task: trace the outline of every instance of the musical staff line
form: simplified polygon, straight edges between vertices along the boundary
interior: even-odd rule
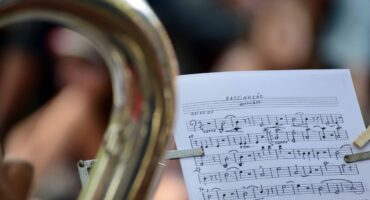
[[[299,126],[318,125],[333,125],[340,124],[344,123],[343,118],[341,114],[311,114],[297,113],[295,114],[271,115],[263,115],[241,116],[228,115],[223,118],[218,118],[198,120],[191,120],[186,122],[187,130],[188,132],[202,131],[203,133],[216,132],[240,132],[243,127],[254,126],[271,126],[275,127],[285,125]]]
[[[278,131],[276,132],[272,131],[268,131],[260,133],[250,133],[246,134],[232,135],[213,137],[208,137],[190,138],[190,141],[192,148],[210,148],[214,147],[218,148],[224,146],[240,146],[240,148],[246,147],[250,144],[262,144],[266,143],[273,144],[281,144],[291,142],[291,143],[313,141],[324,141],[347,140],[348,136],[347,131],[343,130],[331,131],[294,131]]]
[[[357,165],[348,165],[344,164],[340,165],[329,165],[325,162],[324,165],[299,165],[278,167],[264,168],[260,167],[260,168],[251,169],[233,170],[228,170],[223,172],[203,173],[198,173],[199,182],[204,185],[217,183],[246,181],[250,180],[265,179],[279,178],[288,177],[297,177],[320,176],[348,175],[355,175],[360,174],[358,170]]]
[[[349,193],[362,194],[368,188],[365,188],[362,182],[352,182],[347,180],[341,179],[333,179],[331,180],[325,180],[320,183],[306,184],[289,184],[266,186],[256,186],[252,185],[247,187],[237,189],[225,190],[221,190],[216,188],[212,190],[204,191],[202,193],[204,200],[234,200],[257,199],[280,196],[299,195],[308,195],[306,194],[319,195],[332,194]]]
[[[192,115],[198,112],[207,111],[220,111],[241,109],[256,108],[268,108],[285,107],[283,108],[292,107],[334,107],[338,106],[338,101],[337,97],[287,97],[267,98],[264,97],[260,98],[251,99],[235,100],[225,100],[207,101],[187,103],[183,103],[182,107],[184,114],[190,114]]]
[[[271,149],[270,145],[266,150],[263,146],[262,150],[252,151],[239,152],[235,150],[229,152],[224,154],[212,154],[199,157],[194,157],[195,163],[196,166],[200,166],[221,165],[226,168],[231,164],[235,164],[238,166],[243,166],[246,162],[263,161],[268,160],[291,159],[299,159],[306,160],[317,159],[317,160],[334,158],[338,160],[344,157],[344,155],[351,154],[353,149],[347,145],[340,148],[313,148],[291,149]]]

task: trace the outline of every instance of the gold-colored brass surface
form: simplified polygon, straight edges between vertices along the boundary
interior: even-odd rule
[[[0,27],[16,23],[33,20],[44,20],[59,23],[80,33],[91,40],[94,45],[101,54],[109,68],[113,85],[114,102],[110,123],[106,132],[97,157],[98,161],[93,170],[93,174],[88,186],[84,188],[78,199],[144,199],[150,197],[152,181],[156,173],[158,162],[162,158],[172,127],[174,116],[174,75],[177,69],[177,62],[169,40],[160,22],[145,2],[141,0],[20,0],[12,1],[0,1]]]

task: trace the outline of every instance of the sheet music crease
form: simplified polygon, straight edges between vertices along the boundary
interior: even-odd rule
[[[178,149],[203,148],[205,152],[204,156],[181,159],[181,164],[190,199],[195,200],[226,200],[263,199],[270,200],[297,199],[308,200],[312,198],[330,200],[370,200],[370,161],[347,165],[343,160],[344,155],[358,152],[357,148],[351,145],[353,139],[365,128],[354,91],[349,71],[345,70],[308,70],[306,71],[274,71],[217,73],[179,76],[178,81],[178,111],[175,132],[175,139]]]

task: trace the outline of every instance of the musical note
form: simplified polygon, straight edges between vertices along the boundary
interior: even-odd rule
[[[291,149],[284,149],[280,148],[273,151],[269,151],[268,153],[263,153],[262,150],[251,151],[237,152],[233,152],[222,154],[211,154],[203,156],[198,157],[194,157],[196,167],[201,163],[205,166],[206,165],[219,165],[226,162],[225,160],[227,157],[227,167],[231,164],[236,164],[240,165],[248,162],[261,161],[267,160],[292,159],[309,160],[314,159],[318,160],[325,159],[336,159],[334,160],[342,159],[346,155],[352,153],[352,148],[349,146],[345,146],[340,148],[313,148]],[[320,153],[319,157],[315,156]],[[242,158],[239,160],[235,159],[237,158]]]
[[[292,73],[263,72],[244,77],[237,73],[214,75],[194,75],[194,79],[185,77],[179,86],[192,95],[180,94],[179,100],[175,134],[177,149],[203,148],[205,154],[201,156],[181,159],[182,168],[190,199],[228,200],[311,199],[323,200],[350,199],[369,200],[370,172],[370,163],[364,162],[348,165],[343,160],[344,155],[358,152],[356,148],[351,148],[352,139],[365,128],[361,116],[348,72],[338,71],[334,73],[317,71],[304,73],[299,71]],[[363,150],[369,151],[370,146]]]
[[[251,169],[235,169],[227,170],[227,172],[198,173],[198,176],[201,184],[207,185],[207,184],[227,182],[236,182],[253,180],[264,179],[282,178],[289,177],[305,177],[318,176],[322,177],[327,176],[340,176],[355,175],[359,174],[358,170],[357,165],[348,165],[344,164],[340,165],[329,165],[324,163],[324,165],[297,165],[291,166],[269,167],[263,168],[263,167]]]
[[[221,190],[217,189],[203,192],[203,197],[208,197],[203,199],[221,200],[226,199],[230,200],[249,199],[258,199],[270,197],[284,196],[299,195],[315,195],[322,196],[320,195],[347,193],[361,194],[365,191],[363,183],[359,181],[357,182],[352,182],[347,180],[339,179],[335,179],[331,180],[326,180],[320,183],[314,183],[310,184],[302,183],[293,183],[280,185],[264,186],[263,185],[257,186],[251,185],[247,187],[234,189]]]
[[[192,148],[203,148],[202,143],[208,142],[207,148],[215,147],[230,146],[240,146],[240,148],[244,148],[251,144],[272,144],[295,143],[313,141],[339,141],[348,139],[348,135],[345,130],[335,131],[297,131],[294,130],[290,131],[283,131],[275,132],[274,135],[269,134],[269,132],[253,133],[233,135],[223,136],[208,137],[190,138],[190,141]],[[323,138],[322,136],[323,132],[327,136]]]
[[[238,117],[234,115],[228,115],[223,118],[218,118],[199,120],[191,120],[186,122],[188,132],[200,131],[204,133],[209,133],[214,132],[217,130],[222,133],[223,132],[240,132],[244,127],[255,126],[269,126],[276,127],[277,125],[276,120],[268,120],[274,118],[278,118],[278,125],[290,125],[300,127],[300,126],[317,125],[323,124],[322,122],[314,119],[319,117],[322,118],[325,125],[332,125],[344,123],[343,118],[341,114],[313,114],[295,113],[297,114],[275,115],[266,115],[244,116]],[[217,127],[221,127],[218,130]]]

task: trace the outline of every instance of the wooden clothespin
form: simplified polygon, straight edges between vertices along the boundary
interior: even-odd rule
[[[359,135],[353,143],[356,147],[361,148],[367,144],[365,143],[368,143],[370,139],[370,126],[368,126],[368,128]]]

